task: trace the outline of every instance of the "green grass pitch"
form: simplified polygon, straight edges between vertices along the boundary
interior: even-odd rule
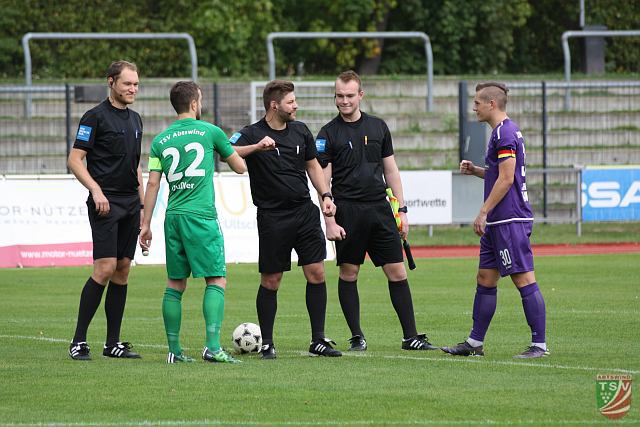
[[[94,360],[90,362],[71,361],[67,354],[68,342],[73,333],[80,291],[91,268],[0,270],[0,425],[74,426],[79,425],[233,425],[339,425],[366,426],[391,425],[559,425],[640,424],[640,391],[640,254],[537,257],[536,274],[547,303],[550,357],[526,362],[511,358],[531,342],[518,293],[507,277],[500,282],[497,311],[485,341],[485,358],[455,358],[440,352],[400,351],[401,333],[382,272],[365,263],[359,282],[362,324],[370,346],[368,352],[331,359],[308,357],[309,325],[304,299],[304,279],[299,268],[285,274],[279,294],[275,333],[278,360],[262,361],[255,355],[238,356],[245,362],[239,365],[211,365],[199,359],[205,336],[201,308],[203,281],[191,279],[183,300],[182,342],[186,352],[198,360],[190,365],[165,365],[166,345],[160,307],[165,284],[165,272],[162,266],[136,266],[132,270],[122,338],[133,343],[143,360],[116,360],[100,356],[105,332],[104,312],[101,306],[88,332]],[[426,331],[435,345],[450,345],[465,339],[470,329],[477,259],[417,259],[418,269],[409,274],[419,331]],[[223,344],[231,348],[231,332],[240,322],[256,322],[255,295],[259,280],[256,265],[229,265]],[[629,373],[634,376],[634,399],[629,415],[614,423],[597,412],[595,396],[595,375]],[[328,304],[326,334],[338,342],[338,349],[346,350],[350,335],[339,306],[336,288],[336,266],[327,261]]]

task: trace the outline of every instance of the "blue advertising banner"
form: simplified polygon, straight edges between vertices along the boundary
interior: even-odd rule
[[[640,221],[640,166],[629,166],[619,167],[607,166],[605,167],[588,167],[582,171],[582,221]]]

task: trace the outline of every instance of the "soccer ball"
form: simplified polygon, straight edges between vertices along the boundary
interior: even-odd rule
[[[262,345],[262,334],[259,326],[253,323],[243,323],[236,327],[232,334],[232,338],[234,349],[239,353],[243,353],[258,352]]]

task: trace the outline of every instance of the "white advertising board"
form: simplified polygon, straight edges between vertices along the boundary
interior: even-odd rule
[[[66,176],[48,176],[14,177],[0,180],[0,267],[60,266],[92,264],[91,232],[87,216],[87,190],[72,177]],[[258,238],[255,207],[252,202],[248,175],[218,174],[214,180],[218,216],[225,238],[225,250],[227,262],[258,262]],[[442,224],[451,223],[452,212],[451,171],[409,171],[401,173],[405,202],[409,209],[409,220],[411,224]],[[144,257],[138,247],[134,261],[140,264],[163,264],[165,260],[163,225],[168,194],[166,182],[163,179],[152,221],[153,240],[149,256]],[[335,259],[334,245],[327,241],[327,259]],[[312,189],[312,199],[317,205],[317,199]],[[297,261],[295,250],[292,254],[292,260]]]
[[[93,264],[91,231],[87,216],[86,200],[89,192],[71,176],[59,176],[42,179],[35,177],[14,177],[0,181],[0,267],[62,266]],[[216,207],[225,239],[226,262],[258,262],[258,237],[255,207],[252,202],[248,175],[220,174],[215,177]],[[163,178],[152,222],[153,241],[149,256],[142,256],[140,248],[136,250],[135,261],[140,264],[165,264],[164,239],[164,220],[168,194],[167,182]],[[327,241],[327,259],[335,259],[333,244]],[[292,260],[297,261],[295,250],[292,254]],[[311,198],[317,204],[316,197]]]
[[[408,218],[410,224],[424,225],[448,224],[452,223],[452,175],[451,171],[403,171],[401,173],[404,195],[404,201],[408,208]]]

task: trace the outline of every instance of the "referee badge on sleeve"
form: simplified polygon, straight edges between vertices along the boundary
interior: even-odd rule
[[[236,132],[229,138],[229,142],[232,144],[235,144],[242,135],[240,132]]]
[[[76,139],[87,142],[91,139],[90,138],[92,131],[92,127],[84,125],[80,125],[76,136]]]
[[[315,142],[316,144],[316,148],[319,153],[324,153],[326,150],[326,139],[321,138],[317,138]]]

